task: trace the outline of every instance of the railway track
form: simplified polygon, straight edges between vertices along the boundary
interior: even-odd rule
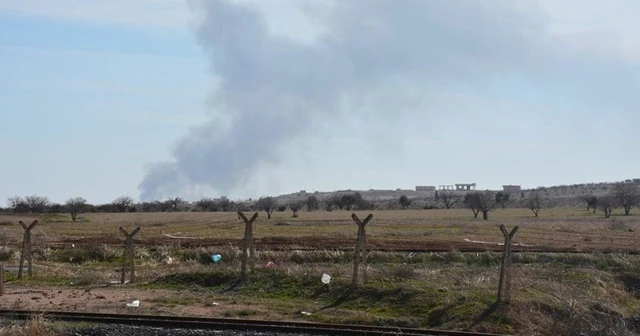
[[[154,315],[143,315],[75,312],[53,311],[5,310],[0,310],[0,317],[15,320],[24,320],[36,315],[42,315],[47,318],[53,320],[73,322],[84,322],[102,324],[113,324],[143,326],[176,329],[222,330],[251,331],[282,333],[290,333],[322,335],[349,335],[360,336],[364,335],[373,336],[381,335],[434,336],[500,336],[496,334],[479,333],[460,331],[446,331],[411,328],[319,323],[305,322],[271,321],[236,319],[168,316]]]

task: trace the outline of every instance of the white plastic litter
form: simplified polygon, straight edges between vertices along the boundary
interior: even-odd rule
[[[313,315],[309,312],[301,311],[301,314],[304,315],[308,316]]]
[[[331,276],[325,273],[323,273],[322,276],[321,281],[325,284],[329,284],[331,280]]]
[[[136,308],[140,306],[140,301],[138,300],[134,300],[133,302],[129,303],[126,304],[127,307],[134,307]]]

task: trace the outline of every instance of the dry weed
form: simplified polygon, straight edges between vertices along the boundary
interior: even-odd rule
[[[49,325],[48,321],[41,315],[35,315],[30,318],[27,322],[22,324],[16,323],[12,324],[8,327],[0,328],[0,336],[61,336],[62,334],[53,330]]]

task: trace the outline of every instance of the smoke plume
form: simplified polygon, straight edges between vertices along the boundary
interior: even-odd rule
[[[197,37],[207,55],[217,86],[210,99],[211,120],[191,130],[187,136],[179,140],[173,150],[173,161],[150,165],[139,187],[142,201],[183,195],[191,188],[200,186],[212,189],[224,195],[239,187],[253,175],[262,163],[277,163],[281,160],[278,149],[292,141],[314,131],[313,125],[320,120],[339,120],[342,115],[356,113],[348,106],[362,97],[369,96],[395,86],[430,87],[460,83],[471,86],[490,81],[495,74],[524,69],[543,72],[561,57],[546,52],[548,42],[544,34],[533,34],[542,30],[536,16],[524,15],[517,1],[507,1],[341,0],[315,15],[314,19],[323,26],[323,33],[312,42],[303,42],[272,33],[264,15],[249,5],[228,0],[207,0],[193,3],[194,10],[204,17],[197,30]],[[387,117],[395,111],[374,109],[366,112],[368,118]]]

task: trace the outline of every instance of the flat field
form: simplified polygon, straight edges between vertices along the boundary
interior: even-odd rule
[[[464,209],[440,210],[406,210],[372,211],[373,219],[366,228],[370,246],[374,250],[391,251],[478,251],[501,249],[498,244],[504,241],[498,225],[504,225],[510,229],[518,224],[519,230],[514,241],[516,251],[561,251],[584,252],[597,251],[634,253],[640,251],[640,239],[637,239],[640,216],[623,216],[617,213],[607,220],[601,213],[594,214],[583,209],[556,208],[542,210],[539,218],[534,218],[528,209],[502,209],[491,212],[489,221],[473,218],[471,211]],[[102,213],[81,215],[79,222],[71,223],[68,215],[62,214],[33,217],[0,215],[0,233],[9,244],[17,246],[22,239],[22,228],[16,223],[20,220],[30,223],[32,219],[40,219],[40,224],[34,230],[34,244],[38,246],[54,246],[62,244],[119,244],[123,241],[118,228],[123,227],[128,231],[140,225],[141,229],[136,242],[144,245],[221,246],[240,243],[245,226],[235,213],[167,212],[163,213]],[[291,249],[348,249],[353,247],[356,235],[357,227],[351,218],[351,211],[327,211],[301,212],[293,219],[290,212],[274,213],[271,219],[267,221],[265,212],[260,213],[255,225],[254,234],[257,248],[270,250]],[[362,220],[371,212],[355,211]]]
[[[319,212],[301,212],[293,219],[290,212],[274,213],[270,221],[262,211],[254,229],[257,252],[255,269],[243,283],[238,284],[244,225],[235,213],[174,212],[170,213],[83,214],[78,222],[71,223],[67,214],[46,214],[35,217],[0,215],[0,261],[5,261],[6,293],[0,300],[0,308],[38,309],[161,314],[394,325],[453,330],[467,330],[522,335],[631,335],[640,331],[640,245],[638,238],[640,216],[623,216],[618,213],[608,219],[581,209],[542,209],[540,219],[523,209],[500,209],[490,213],[490,220],[474,219],[470,210],[413,210],[375,211],[367,229],[370,252],[368,260],[368,279],[355,290],[350,289],[357,227],[348,211]],[[498,225],[520,228],[514,240],[512,301],[510,305],[494,311],[503,238]],[[34,276],[16,279],[22,229],[16,221],[29,222],[36,219],[41,223],[33,231]],[[129,231],[138,226],[142,227],[135,244],[136,280],[134,284],[119,284],[123,250],[119,226]],[[140,308],[129,308],[125,304],[137,299],[141,301]],[[323,272],[332,276],[328,286],[320,281]],[[222,260],[215,264],[211,259],[212,254],[222,254]],[[361,219],[370,212],[355,211]]]

